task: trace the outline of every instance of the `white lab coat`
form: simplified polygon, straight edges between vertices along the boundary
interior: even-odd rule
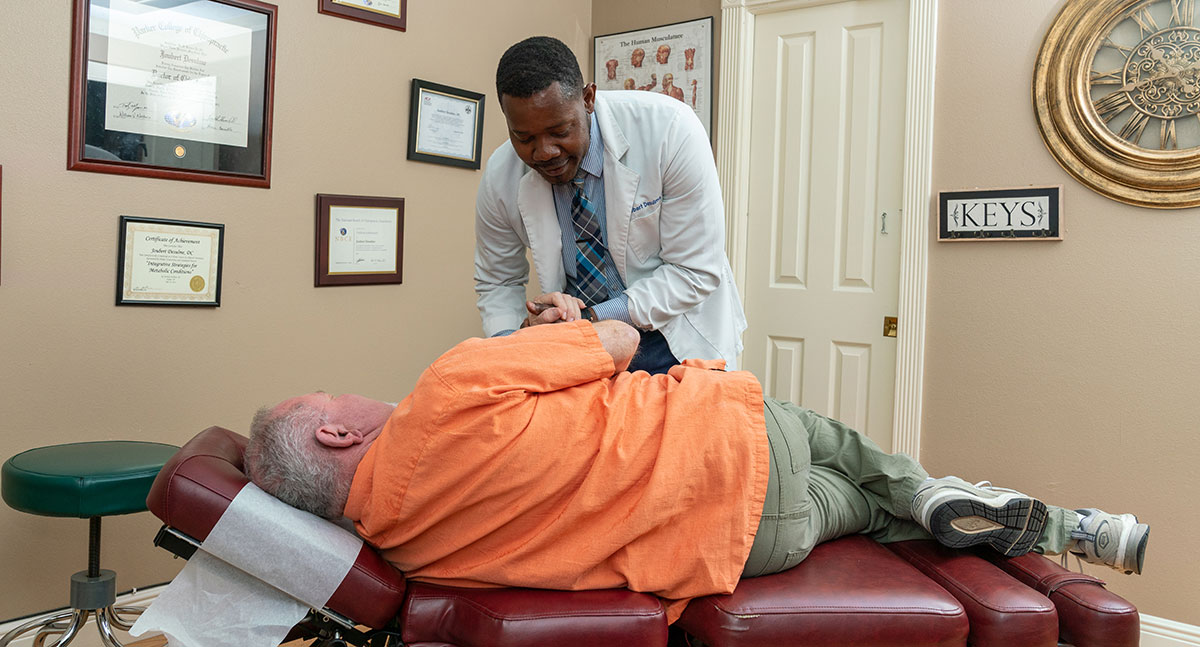
[[[729,368],[735,368],[746,320],[724,249],[724,219],[722,198],[709,140],[698,118],[686,104],[661,94],[641,91],[597,92],[595,112],[605,148],[603,175],[605,196],[607,244],[614,264],[625,284],[631,318],[638,327],[660,330],[677,359],[725,359]],[[486,335],[519,327],[527,312],[524,307],[529,270],[525,249],[529,247],[543,293],[565,290],[566,278],[562,260],[562,239],[550,184],[521,161],[507,140],[489,157],[477,196],[475,274],[477,301]]]

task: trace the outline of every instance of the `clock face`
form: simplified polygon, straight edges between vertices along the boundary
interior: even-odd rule
[[[1200,29],[1196,25],[1196,0],[1145,0],[1123,8],[1105,25],[1091,61],[1088,85],[1093,108],[1099,118],[1113,135],[1136,147],[1152,150],[1176,150],[1200,147]]]
[[[1067,0],[1046,35],[1039,52],[1033,78],[1033,100],[1038,127],[1049,152],[1064,169],[1086,186],[1108,197],[1135,205],[1163,208],[1200,206],[1200,26],[1196,0]]]

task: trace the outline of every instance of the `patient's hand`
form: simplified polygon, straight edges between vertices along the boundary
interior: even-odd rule
[[[581,300],[561,292],[553,292],[541,295],[530,301],[526,301],[526,307],[529,314],[522,325],[524,327],[549,323],[566,322],[578,320],[584,304]]]

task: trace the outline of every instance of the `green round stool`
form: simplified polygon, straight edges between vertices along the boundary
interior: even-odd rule
[[[34,646],[43,647],[48,636],[62,634],[50,647],[64,647],[72,641],[90,614],[94,614],[103,643],[109,647],[122,647],[112,632],[112,627],[128,631],[132,625],[117,614],[139,615],[142,607],[114,607],[116,595],[115,572],[99,568],[101,517],[146,511],[146,498],[153,481],[164,464],[179,448],[168,444],[133,441],[98,441],[66,444],[35,448],[16,455],[5,462],[0,473],[0,494],[7,505],[19,511],[42,516],[89,518],[88,569],[70,576],[70,609],[46,619],[37,619],[16,628],[0,638],[0,647],[5,647],[19,636],[37,628]]]

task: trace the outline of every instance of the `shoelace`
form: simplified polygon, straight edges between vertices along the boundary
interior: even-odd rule
[[[1076,560],[1079,574],[1085,574],[1082,565],[1082,561],[1078,554],[1066,551],[1060,555],[1060,563],[1063,568],[1070,571],[1068,555],[1074,556]]]
[[[1023,494],[1023,493],[1013,489],[999,487],[993,486],[989,480],[984,480],[974,484],[975,487],[980,488],[986,488],[993,491],[1017,494]]]

